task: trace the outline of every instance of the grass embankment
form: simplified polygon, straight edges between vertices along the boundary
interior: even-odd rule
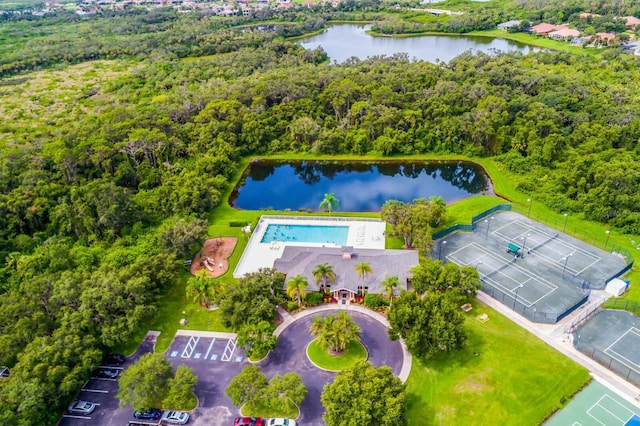
[[[565,51],[578,54],[600,55],[603,49],[589,48],[584,48],[570,44],[570,42],[557,41],[546,37],[532,35],[520,32],[516,33],[510,33],[504,30],[492,29],[494,30],[476,31],[464,34],[471,36],[478,36],[496,38],[500,38],[550,50],[561,51]]]
[[[487,306],[476,301],[473,309],[467,316],[465,325],[469,339],[466,348],[457,352],[440,354],[426,361],[414,357],[411,373],[407,382],[408,417],[411,425],[461,424],[468,425],[538,425],[561,405],[561,398],[570,397],[590,380],[588,371]],[[475,316],[484,313],[488,315],[489,320],[482,324]]]
[[[328,353],[327,348],[323,346],[319,340],[315,338],[307,347],[307,355],[311,362],[323,369],[333,371],[340,371],[348,369],[357,362],[366,360],[368,356],[365,348],[360,341],[353,341],[348,344],[342,354],[334,356]]]

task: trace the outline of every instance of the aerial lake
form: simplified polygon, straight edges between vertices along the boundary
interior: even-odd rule
[[[421,60],[434,63],[438,60],[446,62],[467,51],[488,53],[518,51],[526,54],[539,49],[528,45],[498,38],[471,36],[429,35],[410,37],[374,37],[365,32],[371,25],[337,24],[330,26],[327,30],[320,34],[301,39],[299,44],[308,49],[314,49],[320,46],[326,51],[332,62],[341,63],[352,57],[363,59],[374,56],[389,56],[399,53],[406,53],[411,60]]]
[[[259,160],[251,163],[231,195],[230,204],[236,208],[251,210],[272,208],[278,210],[308,210],[317,211],[325,193],[334,193],[340,202],[339,211],[360,212],[379,211],[385,201],[392,199],[408,202],[423,197],[440,196],[448,203],[483,193],[493,194],[491,182],[481,167],[477,164],[465,162],[349,162],[281,161]]]

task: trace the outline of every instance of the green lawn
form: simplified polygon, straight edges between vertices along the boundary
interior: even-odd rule
[[[307,355],[314,364],[323,369],[333,371],[339,371],[347,369],[359,361],[366,360],[367,358],[367,352],[363,345],[358,341],[353,341],[348,344],[343,354],[336,356],[329,354],[327,349],[323,347],[318,339],[314,339],[307,347]]]
[[[603,49],[589,48],[584,48],[570,44],[570,42],[565,42],[553,40],[547,37],[536,36],[520,32],[518,33],[510,33],[504,30],[492,29],[494,30],[478,31],[473,31],[464,35],[477,36],[482,36],[494,38],[500,38],[514,41],[538,47],[559,51],[565,51],[578,54],[600,55],[602,50]]]
[[[300,412],[298,407],[294,405],[281,410],[272,409],[259,404],[254,405],[248,404],[241,407],[241,415],[246,416],[250,416],[266,418],[288,418],[295,419],[299,416]]]
[[[141,326],[140,330],[134,337],[124,344],[115,348],[114,351],[129,354],[133,353],[146,334],[148,330],[157,330],[161,332],[156,344],[156,352],[163,352],[167,350],[177,330],[181,328],[210,331],[231,331],[223,325],[220,313],[216,310],[209,310],[202,308],[186,297],[185,284],[189,275],[186,271],[179,280],[162,296],[158,312],[154,318]],[[180,327],[180,320],[185,317],[187,318],[188,323],[186,327]]]
[[[411,373],[407,382],[409,424],[414,425],[528,425],[538,425],[561,405],[560,398],[571,396],[585,385],[590,379],[588,371],[495,311],[477,301],[472,311],[467,314],[466,328],[469,338],[467,347],[460,352],[442,354],[425,361],[414,357]],[[490,319],[484,324],[477,320],[476,316],[485,312]]]

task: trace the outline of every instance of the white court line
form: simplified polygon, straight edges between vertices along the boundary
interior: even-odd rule
[[[636,373],[640,373],[640,366],[633,361],[627,358],[611,348],[617,343],[625,336],[630,332],[640,337],[640,330],[634,327],[632,327],[623,334],[603,351],[617,360],[617,361],[636,372]]]
[[[496,273],[502,275],[512,281],[519,285],[531,281],[532,279],[548,289],[549,291],[534,301],[530,301],[522,296],[518,295],[518,298],[524,306],[530,307],[549,295],[559,287],[528,271],[515,264],[509,264],[508,268],[512,268],[531,278],[523,283],[515,280],[501,271],[497,271]],[[468,265],[467,263],[460,261],[455,255],[455,254],[471,247],[475,250],[485,254],[482,256],[475,259],[477,260],[486,257],[496,260],[501,264],[498,268],[507,264],[503,259],[496,256],[479,245],[474,242],[472,242],[445,257],[460,265]],[[515,295],[514,290],[517,286],[513,288],[509,288],[489,277],[484,276],[482,279],[490,282],[496,287],[500,288],[505,293],[510,293]]]
[[[210,352],[214,344],[216,339],[214,338],[212,338],[212,340],[204,357],[205,360],[208,359]]]
[[[586,257],[588,257],[598,261],[602,259],[600,257],[580,247],[573,244],[562,239],[556,239],[556,242],[566,247],[581,253]],[[528,227],[532,231],[550,237],[554,236],[545,232],[517,220],[515,221],[523,226]]]
[[[595,419],[595,417],[589,411],[597,406],[612,415],[613,417],[622,422],[622,426],[630,419],[635,415],[635,412],[626,407],[616,400],[607,394],[603,394],[599,400],[595,403],[592,406],[587,412],[591,417]],[[606,398],[612,401],[620,407],[625,411],[629,413],[627,420],[619,417],[604,406],[601,401]]]
[[[579,275],[597,263],[601,261],[601,258],[556,238],[555,242],[573,250],[572,254],[577,253],[591,259],[593,261],[580,270],[575,269],[567,263],[566,268],[562,260],[568,254],[564,251],[560,251],[553,249],[549,242],[535,250],[531,252],[527,252],[528,255],[533,255],[546,261],[552,265],[567,271],[574,275]],[[557,253],[560,258],[555,258],[547,255],[541,252],[542,247]],[[506,241],[511,242],[516,240],[510,238],[496,230],[494,234]],[[529,232],[539,233],[535,228],[531,228],[531,230],[519,235],[524,235]],[[531,246],[526,250],[531,250]],[[547,234],[539,234],[543,236]]]
[[[576,421],[574,421],[571,426],[582,426],[582,424]]]

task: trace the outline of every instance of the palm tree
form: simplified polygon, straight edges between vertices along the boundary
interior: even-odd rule
[[[291,279],[287,283],[287,287],[286,291],[288,296],[292,298],[296,298],[299,306],[303,305],[302,304],[302,298],[306,296],[306,289],[308,285],[307,277],[301,275],[297,275]]]
[[[354,270],[357,272],[363,283],[363,287],[364,287],[364,283],[366,279],[367,274],[371,274],[373,271],[369,263],[364,261],[358,263],[354,266]]]
[[[213,283],[205,269],[201,269],[195,276],[190,278],[186,287],[187,297],[192,296],[194,302],[197,302],[201,307],[209,307],[212,287]]]
[[[329,213],[331,215],[334,208],[336,209],[339,208],[339,201],[335,196],[333,193],[325,193],[324,198],[321,202],[319,206],[320,209],[326,208],[326,209]]]
[[[387,294],[389,301],[390,306],[392,303],[395,288],[397,288],[399,284],[399,280],[398,276],[389,276],[387,275],[384,280],[383,279],[382,285],[387,293]]]
[[[314,268],[312,272],[316,282],[320,287],[321,290],[325,293],[329,280],[332,284],[335,283],[335,273],[332,266],[327,263],[322,263],[324,264],[319,264]]]
[[[318,339],[323,346],[328,349],[329,353],[335,354],[343,352],[350,342],[360,339],[361,333],[360,328],[345,311],[340,311],[337,316],[333,315],[328,315],[324,317],[315,317],[310,326],[309,331],[312,336]]]

